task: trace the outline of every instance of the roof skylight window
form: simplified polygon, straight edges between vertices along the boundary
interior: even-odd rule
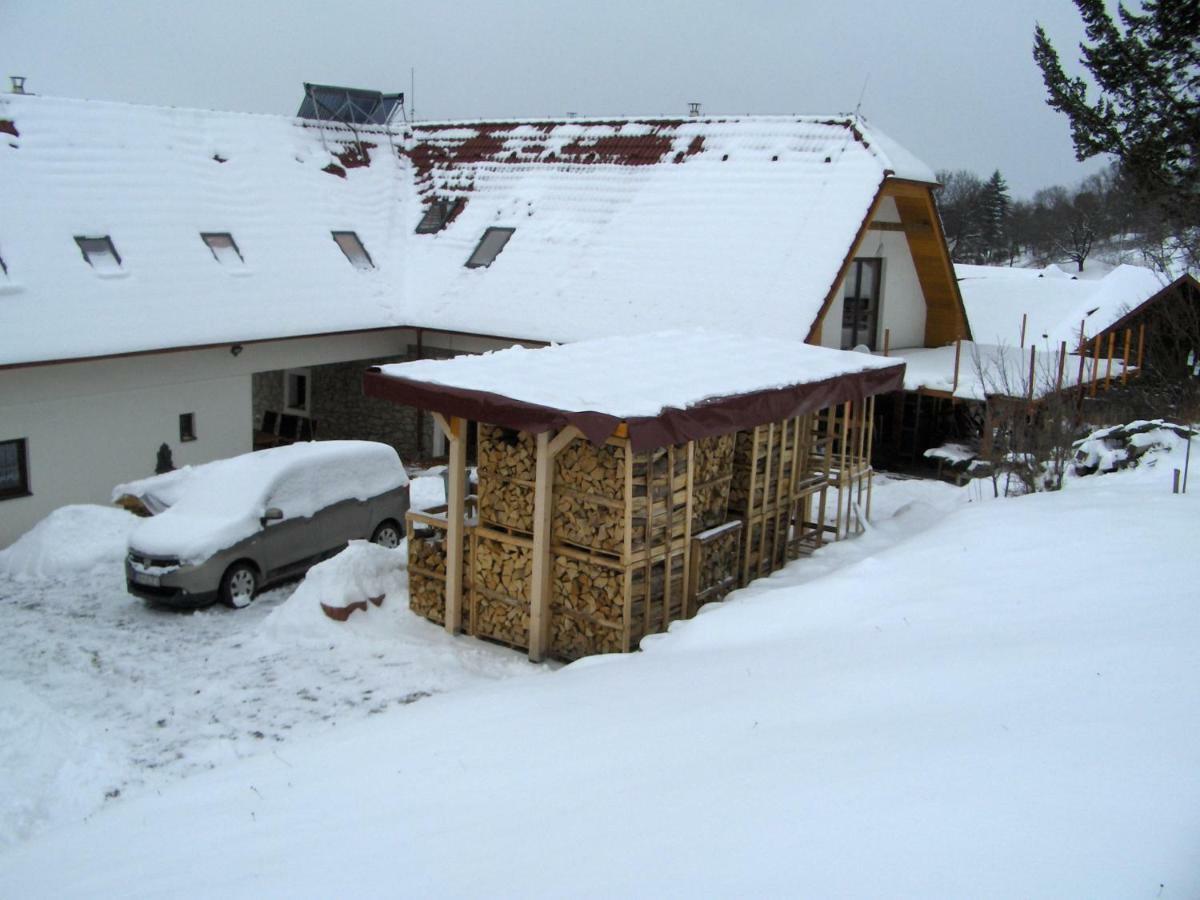
[[[374,265],[365,248],[355,232],[349,231],[335,231],[331,233],[333,238],[352,265],[361,270],[373,269]]]
[[[217,261],[225,265],[240,265],[245,262],[231,234],[227,233],[200,233],[202,239]]]
[[[431,202],[416,229],[416,234],[432,234],[443,230],[456,216],[464,202],[461,198],[456,200],[446,199],[438,199]]]
[[[495,227],[489,227],[485,231],[476,248],[464,265],[470,268],[490,266],[504,248],[514,232],[515,228]]]
[[[106,235],[102,237],[92,237],[76,236],[75,240],[81,251],[85,260],[98,272],[105,273],[121,271],[122,261],[113,244],[110,237]]]

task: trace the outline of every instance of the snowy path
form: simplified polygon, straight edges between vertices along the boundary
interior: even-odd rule
[[[100,570],[83,579],[19,580],[0,575],[0,749],[0,771],[5,785],[0,806],[0,848],[52,824],[85,817],[104,803],[257,753],[272,752],[286,760],[288,742],[434,694],[493,679],[537,672],[521,655],[475,641],[449,639],[440,629],[409,614],[388,620],[394,627],[379,638],[322,642],[323,632],[297,636],[271,627],[269,616],[295,589],[294,584],[266,593],[241,612],[215,606],[192,613],[153,609],[126,594],[121,572]]]

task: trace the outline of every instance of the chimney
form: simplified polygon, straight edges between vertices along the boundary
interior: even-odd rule
[[[26,92],[24,86],[26,80],[26,76],[10,76],[11,86],[11,93],[16,94],[25,94]]]
[[[701,113],[701,102],[689,102],[689,117],[699,117]]]

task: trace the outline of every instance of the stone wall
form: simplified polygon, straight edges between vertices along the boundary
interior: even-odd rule
[[[430,456],[433,423],[430,416],[412,408],[365,396],[362,389],[363,372],[367,367],[416,359],[411,346],[408,355],[306,367],[309,372],[310,416],[315,422],[317,439],[355,439],[379,441],[393,445],[406,463]],[[259,427],[265,410],[284,411],[284,370],[254,373],[252,380],[254,427]],[[451,352],[427,348],[425,358],[452,356]]]

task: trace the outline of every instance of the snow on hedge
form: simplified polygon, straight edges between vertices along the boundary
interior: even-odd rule
[[[0,573],[19,578],[58,578],[82,574],[101,568],[121,568],[127,549],[128,536],[142,520],[123,509],[91,505],[69,505],[55,510],[10,546],[0,551]]]

